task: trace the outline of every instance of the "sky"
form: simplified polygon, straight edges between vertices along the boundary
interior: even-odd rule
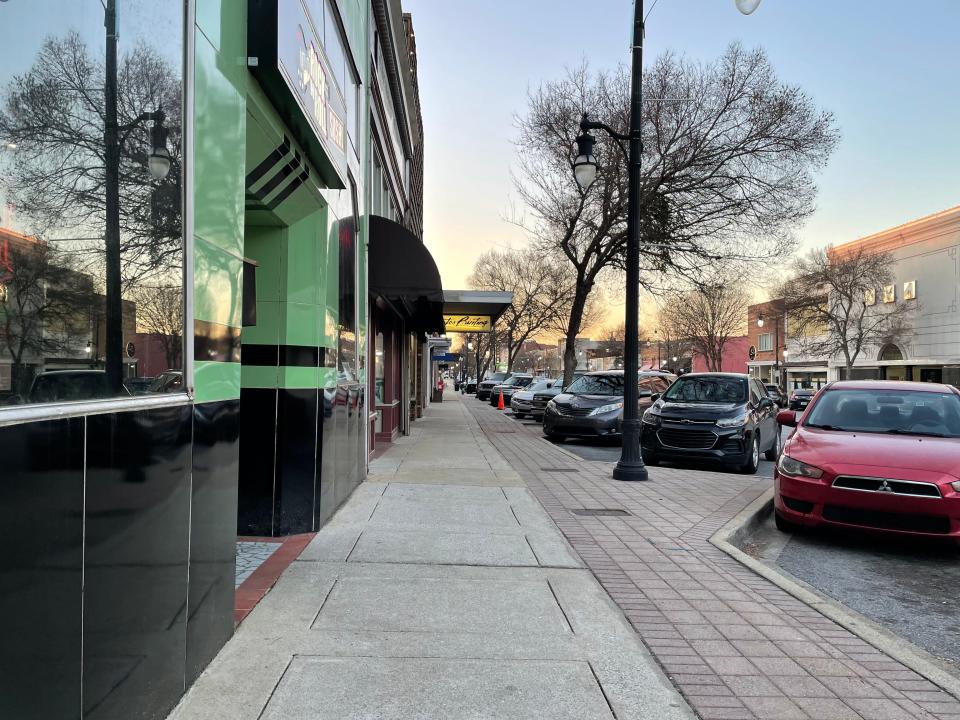
[[[960,0],[764,0],[752,16],[742,16],[730,0],[658,0],[647,18],[645,62],[669,49],[704,62],[718,57],[732,40],[765,48],[782,81],[801,86],[821,108],[832,111],[843,137],[826,170],[818,176],[817,212],[796,233],[803,248],[848,241],[960,204],[960,42]],[[512,188],[511,168],[515,166],[515,116],[525,110],[528,89],[561,76],[566,68],[586,60],[596,69],[628,63],[633,4],[628,0],[403,0],[404,10],[413,13],[425,137],[425,241],[438,264],[445,288],[463,288],[477,256],[486,249],[523,246],[524,234],[506,219],[524,211]]]

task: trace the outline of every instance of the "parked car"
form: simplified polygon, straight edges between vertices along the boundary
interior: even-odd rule
[[[526,373],[514,373],[500,384],[495,386],[491,389],[490,404],[494,406],[498,406],[500,396],[502,393],[505,407],[509,407],[513,393],[530,385],[533,380],[532,374]]]
[[[124,378],[123,383],[124,387],[133,395],[140,395],[147,394],[155,380],[153,377],[133,377],[131,378]]]
[[[461,391],[466,394],[475,394],[477,391],[477,379],[474,377],[470,377],[465,380],[461,385]]]
[[[765,384],[764,386],[768,395],[778,407],[783,408],[787,406],[788,402],[788,398],[785,392],[776,384]]]
[[[775,405],[761,382],[744,374],[726,373],[691,373],[678,378],[670,387],[643,415],[641,442],[643,460],[653,466],[663,459],[716,461],[733,466],[748,474],[756,473],[762,452],[768,460],[775,460],[779,454],[780,437]]]
[[[550,439],[562,439],[568,437],[585,437],[589,438],[616,437],[621,434],[623,407],[624,371],[598,371],[584,374],[573,382],[570,386],[547,403],[543,420],[544,435]],[[641,413],[652,404],[655,398],[669,387],[675,376],[658,372],[641,372],[638,381],[640,394],[639,403]]]
[[[531,406],[531,416],[535,419],[542,419],[548,402],[563,391],[563,375],[552,380],[551,387],[540,391],[535,392]],[[575,371],[573,375],[573,381],[586,374],[584,371]]]
[[[151,386],[149,391],[152,393],[170,393],[183,391],[183,372],[168,370],[157,377]]]
[[[76,401],[81,401],[114,397],[107,380],[107,373],[103,370],[86,369],[88,370],[58,370],[41,372],[34,378],[28,397],[29,403],[42,403]],[[130,392],[123,386],[121,395],[129,396]]]
[[[491,389],[509,378],[509,373],[503,372],[495,372],[490,374],[482,381],[477,385],[476,396],[477,400],[489,400]]]
[[[517,391],[512,394],[510,404],[513,415],[519,419],[524,417],[529,414],[532,414],[533,404],[533,400],[536,393],[545,391],[552,388],[554,381],[553,379],[535,378],[526,388]]]
[[[776,527],[786,532],[800,526],[838,526],[890,533],[960,538],[960,390],[949,385],[896,381],[841,381],[826,385],[803,415],[789,409],[779,412],[778,422],[795,428],[786,442],[773,476]]]
[[[789,400],[789,409],[802,411],[807,407],[815,394],[816,390],[808,388],[797,388],[792,391]]]

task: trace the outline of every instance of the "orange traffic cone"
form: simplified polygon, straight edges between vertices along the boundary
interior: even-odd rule
[[[499,410],[504,410],[505,408],[503,395],[502,388],[499,393],[499,398],[497,406],[498,411]]]

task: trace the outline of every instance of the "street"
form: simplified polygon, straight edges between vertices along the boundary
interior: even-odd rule
[[[585,440],[571,438],[559,443],[553,443],[585,460],[592,461],[615,463],[619,459],[621,448],[619,438],[612,440],[607,439]],[[517,420],[509,410],[505,415],[536,432],[541,425],[540,421],[528,417]],[[761,458],[760,465],[756,476],[772,477],[774,463]],[[708,469],[714,472],[728,472],[735,474],[730,470],[721,466],[702,464],[689,464],[682,467]],[[781,432],[781,439],[785,440],[789,433],[789,428],[783,428]],[[670,462],[664,464],[671,467]]]
[[[776,530],[771,516],[743,543],[743,549],[769,564],[774,564],[791,575],[903,637],[908,638],[927,652],[960,666],[960,619],[956,594],[960,581],[960,547],[912,539],[866,537],[845,533],[814,530],[787,535]]]

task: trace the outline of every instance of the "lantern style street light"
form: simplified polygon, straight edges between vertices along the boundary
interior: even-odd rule
[[[587,113],[583,114],[580,124],[581,133],[576,139],[576,154],[572,167],[574,177],[583,192],[587,192],[597,175],[597,163],[594,151],[595,140],[589,130],[602,130],[615,139],[627,155],[628,167],[628,215],[625,265],[626,285],[625,292],[624,393],[621,457],[612,472],[615,479],[629,481],[648,480],[648,471],[642,459],[640,448],[639,391],[639,279],[640,247],[639,236],[642,145],[642,56],[645,20],[642,0],[634,0],[630,113],[629,132],[623,135],[601,122],[591,121]],[[751,14],[762,0],[735,0],[736,7],[744,14]],[[628,152],[621,143],[625,141],[629,142]]]

